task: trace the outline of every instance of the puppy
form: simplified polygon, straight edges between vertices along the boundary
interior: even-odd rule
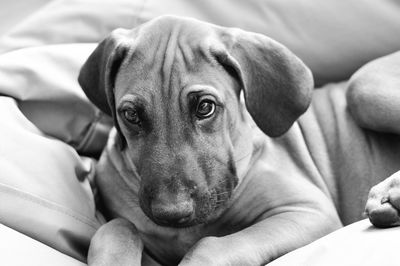
[[[315,91],[310,109],[313,87],[312,74],[305,64],[285,47],[265,36],[236,29],[221,27],[191,19],[163,16],[131,30],[116,30],[97,47],[82,68],[79,78],[80,84],[90,100],[102,110],[114,118],[115,128],[111,133],[107,147],[98,164],[96,181],[105,211],[112,221],[102,227],[92,240],[88,259],[89,265],[143,265],[151,261],[166,265],[261,265],[310,242],[350,222],[360,219],[368,190],[371,186],[400,168],[400,138],[396,135],[380,134],[360,128],[350,114],[346,102],[347,84]],[[355,84],[349,97],[356,104],[362,93]]]

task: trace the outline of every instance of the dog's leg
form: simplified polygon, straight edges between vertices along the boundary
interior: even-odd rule
[[[143,245],[136,228],[132,223],[124,219],[119,218],[111,221],[104,225],[96,232],[91,241],[88,256],[88,265],[102,266],[115,265],[141,265]]]
[[[347,93],[347,97],[348,107],[350,112],[356,121],[361,127],[378,131],[383,132],[400,134],[400,51],[393,54],[378,59],[367,64],[355,73],[350,80]]]
[[[242,266],[263,265],[288,252],[311,242],[341,227],[341,223],[332,201],[321,191],[307,180],[300,176],[286,175],[279,178],[263,177],[270,186],[264,188],[266,198],[256,200],[262,201],[259,206],[269,206],[254,224],[230,235],[218,237],[206,237],[197,242],[186,254],[178,266],[197,266],[238,265]]]
[[[366,65],[354,74],[349,83],[347,98],[349,110],[356,121],[362,127],[382,132],[400,134],[400,51],[388,56],[378,59]],[[388,178],[371,189],[368,198],[365,210],[370,220],[375,226],[382,227],[396,226],[400,224],[400,171]]]

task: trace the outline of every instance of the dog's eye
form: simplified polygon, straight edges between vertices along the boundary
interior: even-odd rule
[[[213,101],[209,100],[203,100],[198,103],[196,111],[196,116],[199,118],[203,119],[212,116],[215,111],[215,104]]]
[[[138,114],[136,110],[131,109],[127,109],[123,111],[123,114],[126,120],[131,123],[134,124],[138,124],[140,123],[140,119]]]

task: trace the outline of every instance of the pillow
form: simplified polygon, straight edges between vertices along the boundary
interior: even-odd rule
[[[92,192],[89,182],[90,177],[94,175],[92,160],[87,158],[80,158],[74,149],[61,141],[46,136],[33,125],[20,111],[15,100],[9,97],[0,96],[0,119],[1,123],[0,138],[0,167],[1,171],[0,180],[0,223],[21,232],[79,260],[86,261],[85,256],[90,239],[94,233],[104,220],[97,215]]]
[[[87,265],[71,257],[59,252],[44,244],[26,236],[1,224],[0,225],[0,233],[1,237],[0,244],[0,250],[2,251],[2,255],[0,259],[0,263],[3,265],[46,265],[69,266],[83,266]]]
[[[79,153],[97,157],[105,145],[113,120],[91,104],[81,89],[77,81],[78,72],[80,67],[94,48],[96,44],[66,44],[64,45],[53,45],[21,49],[0,55],[0,94],[10,96],[18,100],[19,107],[27,118],[32,122],[42,131],[48,135],[63,141],[74,147]]]
[[[389,228],[385,229],[374,228],[368,220],[363,220],[347,226],[311,243],[304,247],[291,252],[284,256],[268,264],[268,266],[285,266],[289,265],[308,266],[318,266],[322,265],[326,266],[335,265],[348,266],[360,265],[367,266],[374,266],[378,265],[393,266],[398,265],[398,240],[400,236],[400,227]]]

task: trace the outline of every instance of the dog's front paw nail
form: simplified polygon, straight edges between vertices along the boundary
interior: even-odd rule
[[[400,174],[396,173],[382,182],[372,188],[368,196],[368,199],[365,210],[372,224],[378,227],[389,227],[396,226],[400,225],[400,217],[399,213],[400,209]]]

